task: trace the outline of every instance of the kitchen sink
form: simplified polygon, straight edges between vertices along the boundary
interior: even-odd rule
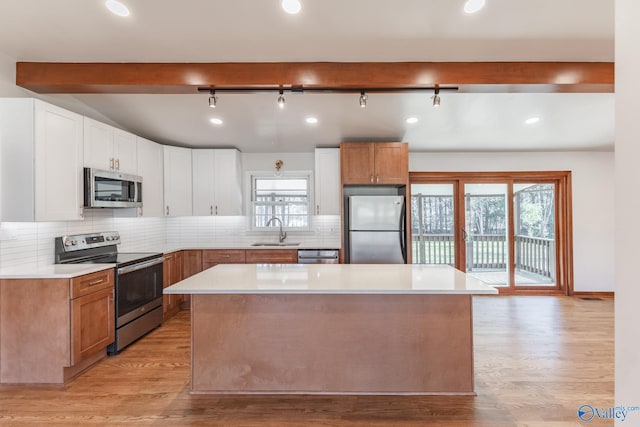
[[[293,246],[297,246],[300,244],[299,242],[295,243],[284,242],[284,243],[264,242],[259,242],[251,244],[251,246],[270,246],[274,247]]]

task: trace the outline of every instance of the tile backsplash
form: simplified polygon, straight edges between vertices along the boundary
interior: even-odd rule
[[[85,211],[85,219],[81,221],[13,223],[0,223],[0,268],[8,268],[29,265],[46,265],[54,262],[54,240],[57,236],[115,230],[122,236],[119,251],[126,252],[155,250],[161,252],[166,245],[173,245],[185,247],[228,246],[246,245],[259,240],[276,240],[276,233],[257,233],[248,231],[247,217],[241,216],[227,217],[125,218],[113,217],[113,210],[105,209]],[[289,240],[299,242],[306,245],[340,245],[340,216],[314,216],[312,220],[312,231],[304,233],[289,232]]]

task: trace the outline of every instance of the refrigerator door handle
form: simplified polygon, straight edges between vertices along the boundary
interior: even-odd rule
[[[401,210],[399,229],[400,229],[400,243],[402,254],[403,259],[405,264],[407,263],[407,255],[406,242],[405,223],[406,211],[405,206],[405,202],[403,199]]]

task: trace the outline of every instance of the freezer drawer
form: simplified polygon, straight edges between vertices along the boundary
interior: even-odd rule
[[[349,263],[356,263],[371,264],[378,263],[382,264],[391,263],[396,263],[400,264],[405,263],[401,241],[401,233],[397,231],[352,231],[349,233],[350,243]]]

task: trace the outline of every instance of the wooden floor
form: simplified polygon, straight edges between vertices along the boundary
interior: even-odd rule
[[[471,426],[585,426],[577,419],[577,409],[582,403],[605,408],[613,405],[613,334],[613,299],[585,300],[578,298],[538,296],[493,296],[474,298],[475,334],[476,397],[346,396],[193,396],[189,394],[189,313],[184,311],[115,357],[109,357],[65,387],[0,386],[0,425],[16,426],[29,425],[138,425],[161,426],[205,425],[224,426]],[[640,414],[631,414],[639,419],[627,419],[627,425],[640,425]],[[588,426],[614,425],[594,419]]]

